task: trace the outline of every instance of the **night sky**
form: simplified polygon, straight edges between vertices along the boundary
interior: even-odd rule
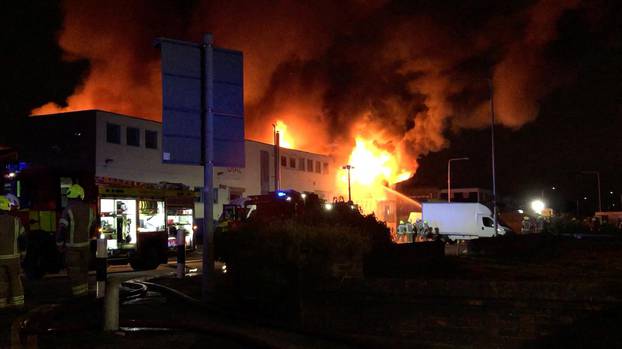
[[[595,208],[595,177],[576,174],[584,169],[601,171],[604,208],[621,204],[622,185],[618,170],[621,166],[622,98],[622,4],[610,1],[352,1],[318,1],[308,5],[290,1],[187,1],[181,5],[165,1],[111,1],[104,4],[69,1],[22,2],[2,12],[2,88],[0,112],[7,125],[30,114],[32,110],[52,102],[61,107],[80,107],[89,95],[90,107],[158,119],[160,104],[158,54],[151,44],[157,35],[198,41],[202,32],[214,32],[217,44],[245,51],[247,137],[264,139],[263,126],[278,116],[301,128],[322,124],[320,143],[306,142],[308,150],[325,150],[320,144],[338,144],[333,150],[351,141],[355,129],[373,129],[378,144],[396,152],[406,167],[417,168],[416,184],[445,186],[447,158],[469,156],[472,160],[454,164],[454,186],[490,186],[488,87],[482,78],[493,76],[497,117],[497,157],[498,193],[521,202],[545,191],[545,197],[553,197],[558,209],[573,210],[579,197],[585,210]],[[547,194],[554,185],[558,190]]]

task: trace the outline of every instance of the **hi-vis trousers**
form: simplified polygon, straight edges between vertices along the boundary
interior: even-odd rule
[[[22,283],[20,277],[20,271],[21,273],[19,257],[16,257],[8,259],[0,259],[0,309],[10,306],[24,306],[24,293]]]
[[[88,264],[90,251],[88,246],[84,246],[82,247],[68,247],[66,253],[66,263],[67,271],[71,286],[72,294],[76,296],[88,295]]]

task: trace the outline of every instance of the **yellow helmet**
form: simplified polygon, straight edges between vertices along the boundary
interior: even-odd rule
[[[7,196],[0,196],[0,210],[6,211],[10,211],[11,207],[11,203],[10,202],[6,197]]]
[[[81,186],[77,184],[72,184],[67,192],[67,198],[75,199],[79,197],[82,201],[83,200],[85,196],[84,190]]]

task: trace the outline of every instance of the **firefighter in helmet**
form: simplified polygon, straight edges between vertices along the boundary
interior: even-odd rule
[[[65,256],[67,271],[70,280],[72,293],[75,296],[83,296],[88,294],[88,271],[90,230],[94,221],[94,213],[91,207],[83,202],[85,194],[83,188],[77,184],[73,184],[67,192],[68,204],[62,213],[59,223],[57,233],[57,245],[61,251],[65,251]]]
[[[23,307],[24,303],[24,296],[22,283],[20,277],[20,252],[18,248],[18,238],[24,233],[24,229],[19,219],[9,214],[11,207],[11,201],[5,196],[0,196],[0,273],[6,275],[7,282],[0,287],[0,309],[9,306]]]

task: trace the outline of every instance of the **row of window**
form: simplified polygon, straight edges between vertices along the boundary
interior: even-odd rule
[[[121,144],[121,126],[113,123],[107,123],[106,128],[106,140],[108,143]],[[141,144],[141,133],[139,128],[127,126],[126,129],[126,145],[139,147]],[[158,132],[151,130],[144,130],[144,144],[146,148],[153,149],[158,149]]]
[[[281,156],[281,167],[288,167],[293,169],[297,169],[301,171],[313,172],[317,173],[328,174],[329,170],[329,166],[327,162],[323,163],[319,161],[315,161],[312,159],[299,158],[299,159],[291,157]]]

